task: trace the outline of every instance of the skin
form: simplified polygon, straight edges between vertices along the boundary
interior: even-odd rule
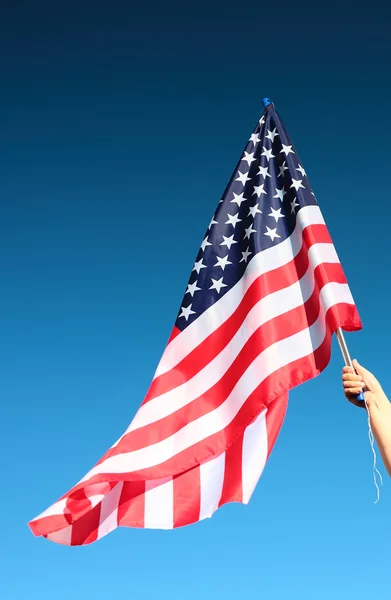
[[[356,401],[356,397],[362,390],[364,392],[367,409],[369,413],[372,430],[385,466],[389,475],[391,476],[391,405],[379,382],[372,373],[360,365],[357,360],[353,361],[354,368],[348,367],[343,367],[342,376],[345,396],[349,401],[357,406],[363,406]]]

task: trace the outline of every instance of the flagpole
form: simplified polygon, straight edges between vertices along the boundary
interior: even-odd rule
[[[342,328],[337,328],[336,335],[338,340],[342,355],[346,365],[347,366],[354,368],[343,333]],[[273,104],[269,98],[266,97],[262,99],[262,102],[265,112],[270,108]],[[365,402],[364,395],[362,391],[357,397],[357,402]]]

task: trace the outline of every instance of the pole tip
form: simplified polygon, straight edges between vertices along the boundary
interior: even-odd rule
[[[266,97],[262,99],[262,101],[265,111],[271,104],[272,106],[272,103],[270,99]]]

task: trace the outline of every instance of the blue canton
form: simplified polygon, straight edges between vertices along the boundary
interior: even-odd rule
[[[280,243],[290,236],[295,227],[297,211],[304,206],[316,204],[316,200],[295,149],[273,105],[270,105],[256,127],[234,172],[207,230],[196,259],[176,322],[178,329],[183,330],[232,288],[242,276],[249,262],[257,253]]]

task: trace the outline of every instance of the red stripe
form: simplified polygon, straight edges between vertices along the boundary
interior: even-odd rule
[[[146,486],[145,481],[125,481],[123,487],[120,498],[118,509],[118,524],[121,526],[144,528],[145,503],[145,490]]]
[[[181,330],[175,326],[174,327],[171,333],[170,337],[168,341],[168,344],[174,339],[181,333]]]
[[[268,444],[268,451],[267,458],[269,458],[285,418],[288,401],[288,393],[287,393],[280,396],[269,404],[266,416],[266,421]]]
[[[196,467],[186,472],[174,477],[173,482],[174,506],[174,528],[184,526],[199,520],[200,510],[200,466]]]
[[[219,507],[228,502],[243,502],[242,489],[242,455],[244,434],[239,437],[226,452],[225,461],[225,468],[223,486],[221,498],[219,503]]]
[[[100,517],[101,503],[91,509],[79,519],[72,526],[71,542],[70,545],[82,545],[89,544],[97,540]]]

